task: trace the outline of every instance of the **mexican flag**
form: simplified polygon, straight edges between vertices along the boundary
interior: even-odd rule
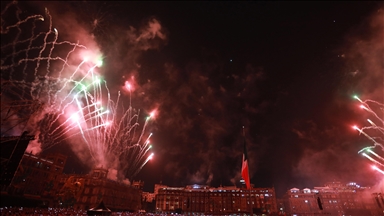
[[[241,173],[246,185],[246,188],[249,189],[250,189],[250,179],[249,174],[248,159],[246,145],[245,138],[244,140],[244,150],[243,154],[242,169]]]

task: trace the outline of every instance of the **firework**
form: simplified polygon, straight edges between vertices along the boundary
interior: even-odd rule
[[[88,50],[86,46],[68,41],[58,41],[59,33],[57,29],[53,28],[51,15],[45,9],[45,15],[34,15],[22,17],[19,13],[20,9],[16,3],[12,2],[2,10],[1,43],[1,80],[2,84],[1,95],[2,106],[1,117],[6,120],[1,126],[2,134],[14,133],[16,127],[21,130],[28,129],[37,134],[44,150],[63,143],[70,143],[74,145],[84,145],[93,162],[93,166],[101,166],[105,168],[118,170],[120,178],[127,178],[131,180],[153,156],[149,151],[151,147],[150,140],[151,134],[146,131],[147,126],[152,117],[152,115],[141,121],[140,110],[133,109],[129,95],[129,103],[125,104],[125,100],[119,91],[114,97],[98,71],[102,64],[101,55]],[[11,14],[17,14],[13,17],[7,19]],[[35,103],[36,109],[30,105]]]
[[[353,97],[358,100],[361,104],[360,103],[360,108],[370,113],[375,119],[373,120],[367,119],[369,126],[365,126],[361,128],[357,127],[358,126],[353,126],[354,129],[358,131],[366,137],[372,142],[372,145],[366,147],[360,150],[358,153],[365,157],[373,163],[376,164],[372,167],[376,170],[383,174],[384,174],[384,158],[377,152],[379,151],[384,152],[383,138],[384,132],[384,121],[377,112],[380,111],[384,114],[384,104],[373,100],[368,100],[362,101],[359,97],[355,96]],[[375,121],[380,123],[376,125]]]

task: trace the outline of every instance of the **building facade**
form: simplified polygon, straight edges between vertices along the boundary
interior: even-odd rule
[[[56,191],[58,190],[58,181],[62,174],[67,158],[67,156],[61,154],[35,155],[25,152],[7,190],[7,196],[14,198],[18,198],[34,202],[36,205],[49,206],[53,205],[53,201],[56,195]]]
[[[384,193],[373,193],[372,195],[374,200],[376,201],[374,202],[379,210],[379,212],[381,212],[384,216]]]
[[[62,186],[58,194],[56,203],[58,203],[58,207],[71,207],[78,209],[86,210],[98,206],[102,201],[106,207],[114,211],[126,211],[137,212],[141,207],[141,190],[137,188],[137,185],[142,185],[142,182],[137,183],[135,182],[131,185],[124,183],[111,180],[107,178],[108,170],[101,168],[97,168],[92,170],[90,174],[86,175],[66,175],[62,176],[60,183]]]
[[[365,216],[374,215],[384,215],[383,209],[380,209],[377,201],[382,201],[378,193],[374,194],[370,192],[369,188],[361,187],[355,183],[342,184],[339,182],[331,182],[322,187],[314,187],[314,189],[304,188],[306,189],[301,190],[297,188],[293,188],[286,192],[284,199],[284,207],[286,208],[286,212],[290,215],[304,216],[327,215],[333,215],[337,216],[348,215]]]
[[[1,146],[0,144],[1,149],[0,154],[0,167],[1,165],[0,174],[0,185],[2,193],[7,193],[8,188],[10,185],[19,165],[21,160],[28,145],[30,141],[36,138],[33,136],[27,135],[27,132],[25,132],[20,136],[13,136],[1,137],[0,140]]]
[[[244,213],[248,213],[252,210],[256,214],[273,214],[278,212],[276,202],[275,192],[274,188],[251,188],[249,191],[243,188],[231,187],[225,187],[211,188],[207,186],[197,185],[191,185],[186,187],[163,187],[158,190],[158,194],[156,196],[156,211],[163,213],[203,214],[216,215],[239,214]]]

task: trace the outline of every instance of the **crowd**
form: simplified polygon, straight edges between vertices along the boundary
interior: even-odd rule
[[[3,216],[82,216],[82,215],[86,216],[88,215],[86,210],[76,210],[72,208],[36,208],[14,207],[3,207],[1,208],[0,209],[0,215]],[[161,214],[143,213],[121,212],[113,212],[112,211],[111,216],[128,216],[143,215],[164,216],[168,214]]]
[[[2,207],[4,208],[0,208],[1,216],[51,216],[49,215],[56,216],[76,216],[87,215],[87,212],[83,210],[77,210],[69,208],[35,208],[15,207]]]

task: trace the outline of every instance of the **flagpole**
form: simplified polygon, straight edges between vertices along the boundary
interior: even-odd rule
[[[250,184],[249,193],[250,208],[250,215],[253,216],[253,208],[252,201],[251,192],[251,188],[252,188]],[[245,128],[243,125],[243,137],[245,141]],[[249,171],[249,162],[248,164],[248,173]],[[250,177],[249,178],[250,180]]]

